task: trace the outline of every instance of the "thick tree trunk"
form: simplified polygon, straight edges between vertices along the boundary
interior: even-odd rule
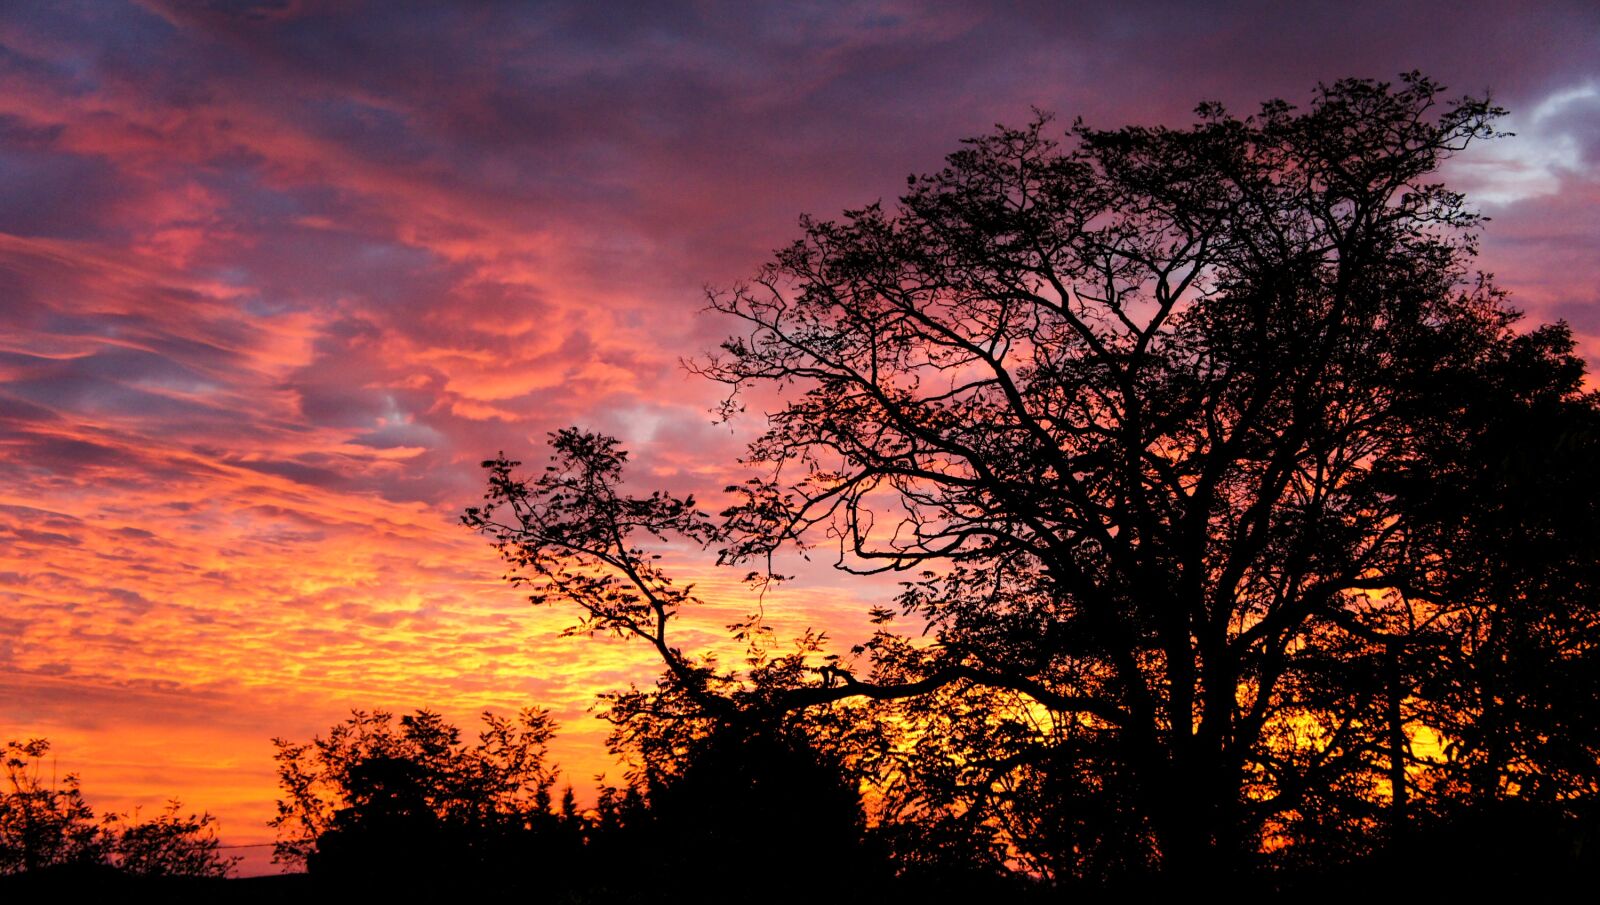
[[[1210,752],[1200,756],[1191,756],[1168,771],[1163,793],[1151,803],[1152,823],[1160,850],[1159,886],[1176,889],[1214,888],[1237,878],[1244,865],[1243,841],[1239,828],[1237,778],[1218,755]]]

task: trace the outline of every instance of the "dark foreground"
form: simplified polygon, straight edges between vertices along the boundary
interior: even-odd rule
[[[1402,870],[1343,871],[1338,874],[1240,878],[1229,881],[1152,882],[1115,890],[945,878],[939,881],[834,882],[824,864],[805,877],[777,872],[766,882],[719,883],[714,879],[635,875],[627,865],[617,865],[614,874],[577,885],[568,878],[547,885],[531,877],[527,882],[483,884],[470,875],[429,880],[369,879],[361,882],[296,874],[232,879],[135,877],[104,869],[41,872],[0,878],[0,902],[75,902],[156,901],[172,905],[188,903],[260,903],[264,905],[320,905],[326,903],[509,901],[579,905],[586,903],[699,903],[742,902],[893,903],[1105,902],[1137,900],[1141,893],[1177,894],[1216,893],[1240,902],[1264,896],[1282,896],[1304,901],[1351,901],[1359,896],[1418,896],[1447,901],[1459,895],[1476,898],[1559,892],[1581,887],[1594,878],[1563,871],[1551,873],[1501,864],[1493,869],[1449,868],[1423,861]]]

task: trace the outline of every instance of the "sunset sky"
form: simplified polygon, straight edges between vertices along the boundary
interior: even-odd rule
[[[744,278],[797,232],[797,219],[889,198],[972,134],[1029,120],[1033,106],[1098,126],[1192,123],[1195,103],[1212,98],[1243,114],[1271,96],[1302,103],[1318,81],[1422,70],[1459,93],[1491,91],[1516,135],[1471,149],[1445,172],[1488,215],[1481,260],[1534,321],[1568,319],[1592,364],[1600,362],[1600,10],[1589,3],[1232,4],[930,3],[471,3],[452,8],[377,2],[0,3],[0,545],[0,740],[47,736],[98,809],[155,808],[171,795],[220,816],[226,843],[267,843],[275,793],[271,737],[307,740],[355,707],[437,708],[468,728],[479,710],[545,705],[562,719],[556,755],[581,791],[602,771],[619,778],[589,707],[596,693],[654,677],[657,665],[644,647],[556,637],[571,613],[534,609],[507,585],[494,552],[457,521],[481,493],[480,461],[500,450],[536,464],[548,431],[574,423],[620,436],[634,453],[634,485],[707,495],[744,476],[734,460],[761,413],[729,427],[711,423],[717,388],[685,373],[678,360],[712,347],[731,326],[701,310],[705,289]],[[765,605],[781,628],[828,627],[848,640],[882,591],[811,569]],[[698,650],[749,606],[736,579],[683,559],[715,607],[683,641]],[[269,869],[267,849],[245,849],[248,873]]]

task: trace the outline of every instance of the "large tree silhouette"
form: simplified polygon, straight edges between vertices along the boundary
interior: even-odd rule
[[[744,330],[691,367],[731,390],[722,414],[733,417],[753,389],[783,394],[746,460],[759,469],[718,522],[673,495],[626,496],[616,441],[572,430],[555,435],[552,468],[528,480],[504,457],[491,463],[488,500],[464,519],[492,537],[537,599],[579,606],[585,629],[645,638],[669,667],[659,691],[616,698],[621,722],[762,708],[815,714],[834,702],[864,701],[928,731],[863,768],[901,778],[926,826],[940,814],[982,826],[992,844],[1049,876],[1160,869],[1179,877],[1238,870],[1263,851],[1312,837],[1402,840],[1428,759],[1413,742],[1424,728],[1445,741],[1467,785],[1538,765],[1504,760],[1513,714],[1463,701],[1523,658],[1593,649],[1593,620],[1552,623],[1538,559],[1575,563],[1570,544],[1520,544],[1517,580],[1496,581],[1484,556],[1497,532],[1518,536],[1532,522],[1594,526],[1593,483],[1578,478],[1537,517],[1507,507],[1517,482],[1488,475],[1507,437],[1487,428],[1485,412],[1519,413],[1547,439],[1595,413],[1564,325],[1521,334],[1500,292],[1470,268],[1480,216],[1435,177],[1443,160],[1491,131],[1499,110],[1482,98],[1445,99],[1439,85],[1415,73],[1394,84],[1350,79],[1319,87],[1304,111],[1275,100],[1244,120],[1206,103],[1192,128],[1070,129],[1058,144],[1047,118],[971,140],[939,172],[913,178],[898,206],[869,205],[834,221],[803,219],[801,236],[748,283],[709,298]],[[738,675],[684,655],[667,637],[673,617],[694,600],[641,545],[674,534],[719,548],[723,562],[767,564],[780,548],[832,546],[844,571],[906,575],[898,607],[937,642],[923,645],[886,628],[849,658],[826,659],[813,638]]]

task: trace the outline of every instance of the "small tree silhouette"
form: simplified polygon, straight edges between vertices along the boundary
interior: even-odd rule
[[[98,869],[143,877],[224,878],[239,859],[221,855],[211,814],[183,814],[181,802],[173,799],[155,819],[140,820],[137,810],[132,814],[108,814],[98,820],[82,795],[77,775],[68,773],[59,783],[43,779],[43,762],[51,747],[45,738],[26,742],[8,741],[4,749],[5,789],[0,790],[0,875],[32,873],[45,870],[83,872]]]
[[[312,873],[366,883],[402,884],[422,880],[496,876],[526,869],[530,859],[541,860],[536,844],[555,842],[553,826],[561,821],[550,808],[556,768],[546,760],[546,748],[555,731],[554,721],[543,710],[528,708],[511,721],[486,712],[477,743],[464,743],[457,728],[427,709],[395,719],[391,713],[358,711],[306,745],[275,738],[280,784],[285,796],[278,801],[276,859],[306,865]]]
[[[5,791],[0,792],[0,874],[25,873],[52,867],[103,864],[107,857],[107,845],[91,807],[84,800],[77,775],[69,773],[58,782],[43,777],[42,763],[51,748],[47,739],[35,739],[25,742],[7,741],[4,750]]]
[[[751,890],[753,896],[777,878],[796,877],[826,864],[826,881],[831,889],[856,889],[880,867],[866,845],[866,828],[858,791],[842,767],[797,734],[774,725],[731,725],[689,743],[681,771],[660,781],[648,795],[656,835],[656,851],[666,875],[699,876],[704,882]]]
[[[174,799],[153,818],[143,819],[137,810],[130,814],[106,815],[101,824],[109,838],[110,863],[122,872],[142,877],[226,877],[241,858],[220,854],[214,819],[210,814],[184,814],[182,803]]]

